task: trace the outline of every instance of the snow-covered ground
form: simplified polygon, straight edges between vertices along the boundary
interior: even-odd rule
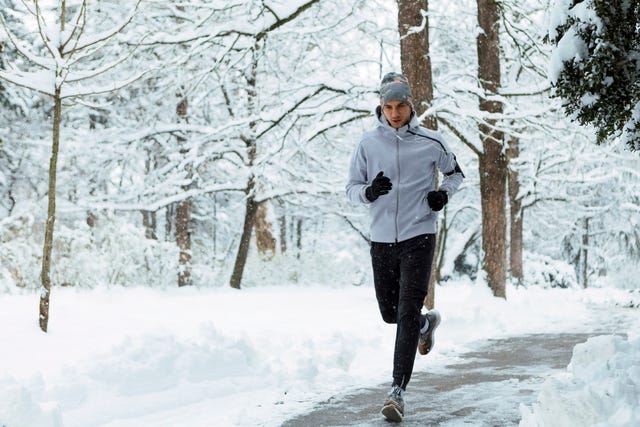
[[[371,287],[346,287],[340,288],[283,286],[237,290],[218,288],[159,289],[115,287],[91,290],[57,288],[52,291],[50,333],[42,334],[37,327],[37,294],[0,294],[0,425],[7,427],[173,427],[279,425],[284,419],[311,408],[318,401],[340,391],[389,382],[394,328],[381,322]],[[437,289],[437,306],[444,316],[432,355],[417,358],[416,370],[433,369],[451,362],[459,353],[470,349],[484,338],[528,333],[597,330],[603,319],[593,314],[616,303],[626,304],[636,294],[614,289],[569,290],[508,288],[508,301],[493,298],[485,286],[469,283],[451,283]],[[629,341],[607,336],[578,348],[566,376],[548,379],[536,405],[521,408],[524,427],[544,425],[544,419],[561,417],[560,412],[573,410],[574,399],[590,398],[593,405],[607,405],[612,398],[620,397],[607,425],[637,409],[640,383],[637,334],[640,323],[637,314],[627,329]],[[592,386],[594,380],[604,384],[602,388]]]
[[[607,335],[591,338],[585,343],[576,345],[567,372],[550,377],[544,383],[537,401],[531,408],[521,405],[522,420],[519,427],[566,426],[597,426],[601,427],[620,426],[636,427],[640,425],[640,338],[626,340],[618,336]]]

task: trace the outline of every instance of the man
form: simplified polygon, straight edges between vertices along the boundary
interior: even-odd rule
[[[380,91],[380,105],[376,109],[378,121],[376,129],[363,134],[352,156],[346,189],[347,197],[354,203],[368,204],[370,208],[370,220],[371,254],[375,292],[383,321],[396,325],[392,388],[382,409],[382,414],[390,420],[401,421],[404,414],[403,394],[411,377],[417,347],[421,354],[430,353],[434,342],[434,332],[440,321],[440,315],[435,309],[421,315],[421,309],[427,292],[435,244],[436,216],[460,185],[464,177],[455,157],[439,133],[420,127],[413,106],[413,99],[407,78],[401,74],[389,73],[382,79]],[[440,188],[435,190],[436,170],[445,174]]]

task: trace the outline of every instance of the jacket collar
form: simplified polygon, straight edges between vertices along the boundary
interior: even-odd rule
[[[397,129],[391,126],[382,112],[381,106],[376,106],[376,114],[378,121],[378,126],[382,131],[386,132],[390,132],[399,137],[403,137],[408,135],[417,133],[419,127],[419,123],[417,119],[415,111],[412,110],[410,121],[405,125]]]

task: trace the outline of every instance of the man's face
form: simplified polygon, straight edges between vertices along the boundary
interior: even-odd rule
[[[382,110],[386,119],[392,127],[397,129],[405,125],[409,122],[411,115],[411,107],[407,104],[401,101],[391,100],[386,103],[382,106]]]

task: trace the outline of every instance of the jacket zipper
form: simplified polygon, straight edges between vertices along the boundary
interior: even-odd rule
[[[399,198],[400,176],[400,140],[398,134],[400,130],[396,129],[396,148],[397,146],[396,155],[397,179],[396,196],[396,200],[395,223],[395,242],[398,243],[399,233],[398,217],[399,215]]]

